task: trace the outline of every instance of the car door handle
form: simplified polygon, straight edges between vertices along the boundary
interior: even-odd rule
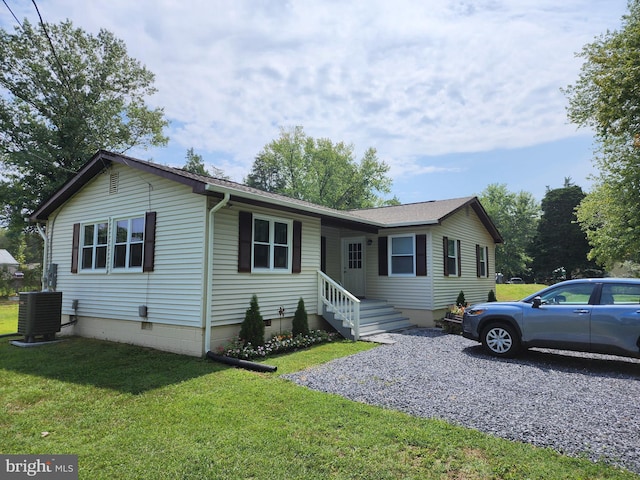
[[[579,310],[574,310],[574,313],[582,314],[586,314],[590,313],[590,310],[586,309],[577,309]]]

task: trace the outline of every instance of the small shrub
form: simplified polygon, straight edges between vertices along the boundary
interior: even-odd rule
[[[254,346],[263,346],[265,342],[264,338],[265,332],[264,322],[259,310],[257,297],[254,293],[251,300],[249,309],[247,309],[244,321],[243,321],[240,332],[240,338],[245,346],[250,344]]]
[[[462,307],[466,307],[467,305],[467,301],[466,303],[464,292],[461,290],[456,300],[456,306]]]
[[[495,290],[490,290],[489,294],[488,295],[488,302],[496,302],[497,300],[496,295],[494,291]]]
[[[297,307],[293,320],[292,325],[292,332],[294,337],[301,335],[309,335],[308,317],[305,309],[304,302],[302,298],[300,298]]]

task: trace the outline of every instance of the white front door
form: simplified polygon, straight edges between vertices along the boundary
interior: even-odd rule
[[[342,238],[342,263],[343,277],[342,279],[343,287],[356,296],[361,297],[365,297],[365,273],[364,269],[365,263],[365,237],[354,237],[352,238]]]

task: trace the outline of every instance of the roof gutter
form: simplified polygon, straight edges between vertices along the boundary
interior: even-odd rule
[[[223,199],[210,209],[209,216],[207,249],[207,265],[205,269],[206,275],[206,288],[204,298],[206,307],[205,314],[205,338],[204,353],[209,352],[211,348],[212,305],[213,285],[213,265],[214,243],[214,216],[216,212],[228,204],[230,197],[230,193],[225,191]]]
[[[322,216],[330,217],[354,223],[359,223],[381,228],[386,227],[386,225],[377,221],[373,221],[344,212],[326,207],[315,206],[311,204],[303,204],[283,199],[273,198],[257,193],[250,192],[243,190],[230,188],[219,185],[207,184],[204,190],[208,192],[221,193],[225,195],[232,194],[238,197],[258,202],[267,203]]]

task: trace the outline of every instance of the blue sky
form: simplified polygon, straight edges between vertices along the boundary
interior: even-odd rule
[[[90,33],[106,28],[126,42],[129,54],[155,72],[158,91],[148,102],[164,108],[170,122],[168,148],[129,152],[131,155],[169,165],[183,166],[187,149],[192,147],[208,164],[220,168],[235,181],[242,181],[261,148],[279,135],[279,127],[304,126],[307,135],[352,143],[359,158],[368,147],[376,147],[379,158],[389,164],[394,194],[404,203],[479,194],[490,183],[504,183],[512,191],[529,191],[540,201],[547,188],[561,187],[566,176],[588,191],[593,139],[589,130],[578,130],[566,120],[566,100],[560,89],[576,81],[582,61],[574,55],[597,36],[620,27],[627,0],[369,0],[363,1],[175,0],[39,0],[38,5],[46,22],[58,22],[67,18]],[[31,2],[6,0],[18,18],[38,22]],[[16,21],[4,7],[0,11],[0,26],[11,31]]]

